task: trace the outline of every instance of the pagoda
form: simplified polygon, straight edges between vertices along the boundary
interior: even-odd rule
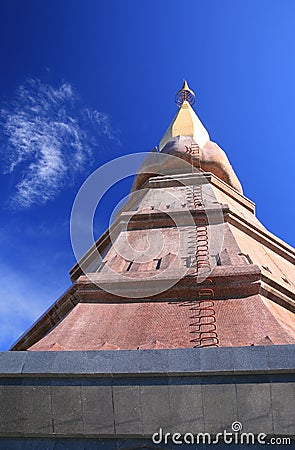
[[[178,110],[157,148],[149,153],[139,168],[134,180],[129,200],[117,214],[111,226],[70,271],[72,286],[13,346],[11,350],[48,351],[99,350],[127,350],[257,346],[291,344],[295,343],[294,298],[294,249],[268,231],[255,216],[255,204],[243,195],[242,187],[224,151],[210,139],[208,132],[193,109],[195,95],[186,82],[176,96]]]
[[[70,271],[72,285],[7,352],[0,352],[0,448],[7,449],[133,449],[171,449],[210,448],[213,442],[217,448],[240,448],[247,443],[258,449],[265,443],[290,445],[295,437],[295,388],[294,250],[267,230],[255,216],[255,204],[243,195],[242,187],[223,150],[214,142],[192,108],[196,96],[186,82],[176,96],[178,110],[158,146],[141,158],[128,200],[115,216],[110,228],[87,251]],[[83,207],[93,200],[93,195],[85,196],[76,217],[86,219]],[[99,176],[91,185],[95,196],[103,179]],[[72,232],[72,243],[82,237]],[[72,214],[72,226],[76,216]]]

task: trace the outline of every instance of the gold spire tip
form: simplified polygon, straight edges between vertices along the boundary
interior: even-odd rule
[[[186,80],[185,79],[182,88],[177,92],[176,96],[175,101],[178,107],[181,107],[184,101],[187,101],[192,107],[195,102],[195,93],[190,89]]]

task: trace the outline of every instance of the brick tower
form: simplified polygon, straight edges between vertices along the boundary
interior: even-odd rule
[[[258,450],[265,443],[290,443],[295,436],[294,409],[295,340],[294,307],[294,250],[267,231],[255,216],[254,204],[243,195],[242,188],[224,152],[213,142],[192,108],[195,97],[186,82],[175,98],[179,109],[161,141],[159,148],[148,153],[137,171],[129,198],[108,229],[70,271],[72,285],[36,323],[13,346],[12,351],[0,353],[0,449],[99,449],[110,450],[170,449],[210,448],[213,442],[217,448],[226,449],[231,435],[232,448],[242,448],[239,444],[249,443]],[[85,214],[92,192],[77,203],[78,219],[86,219]],[[72,227],[72,243],[81,238],[80,228]],[[91,186],[95,196],[104,179],[99,177]],[[169,441],[163,441],[164,432]]]
[[[241,185],[222,149],[210,139],[207,131],[192,108],[195,96],[185,81],[182,89],[177,93],[176,100],[179,109],[161,140],[159,148],[149,153],[139,169],[134,181],[129,200],[116,216],[111,226],[70,271],[72,286],[13,346],[11,350],[122,350],[212,347],[230,347],[285,344],[295,343],[294,298],[294,249],[267,231],[255,215],[255,205],[243,193]]]

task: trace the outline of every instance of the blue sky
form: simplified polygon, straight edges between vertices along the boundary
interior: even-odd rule
[[[75,261],[70,242],[69,222],[72,205],[80,186],[90,173],[102,164],[121,155],[149,150],[158,144],[176,110],[174,95],[186,77],[197,96],[195,109],[208,130],[211,138],[225,150],[244,188],[244,194],[256,203],[258,217],[269,230],[290,244],[294,246],[294,181],[295,35],[295,3],[291,0],[148,0],[82,0],[2,0],[0,4],[0,186],[1,190],[0,209],[0,266],[2,275],[0,307],[0,350],[6,350],[70,284],[68,271]],[[108,226],[108,219],[116,203],[127,194],[131,179],[114,186],[100,206],[95,224],[97,236]]]

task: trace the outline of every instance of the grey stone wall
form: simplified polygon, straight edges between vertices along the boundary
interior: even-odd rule
[[[0,353],[0,448],[139,448],[143,441],[153,448],[151,436],[162,427],[163,433],[209,433],[213,435],[224,430],[231,432],[233,422],[241,422],[244,433],[264,433],[270,436],[295,437],[295,386],[294,382],[295,360],[295,345],[281,346],[162,350],[62,352],[12,352]],[[171,443],[164,448],[175,448]],[[159,445],[154,448],[163,448]]]

